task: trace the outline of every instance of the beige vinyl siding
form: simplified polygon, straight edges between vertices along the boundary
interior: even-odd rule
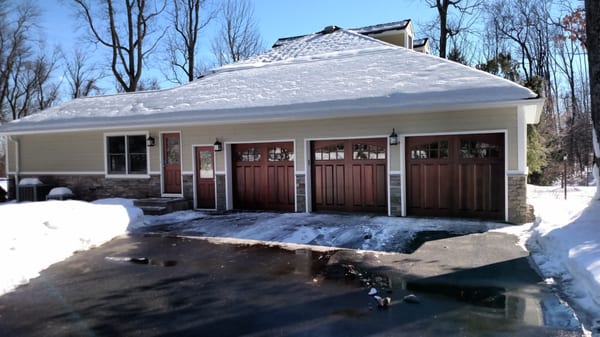
[[[156,139],[156,146],[149,148],[150,164],[149,173],[160,172],[161,132],[181,132],[182,142],[182,172],[193,172],[193,145],[212,145],[217,137],[222,143],[284,141],[295,141],[296,163],[296,171],[305,171],[305,151],[306,140],[336,138],[387,137],[394,127],[399,136],[426,134],[435,134],[508,130],[507,136],[509,153],[508,170],[516,170],[518,165],[517,154],[517,109],[494,109],[482,111],[475,111],[379,116],[355,118],[342,118],[311,121],[300,121],[200,126],[171,127],[142,130],[133,128],[122,132],[147,132]],[[21,172],[105,172],[105,152],[104,143],[106,134],[116,134],[120,132],[100,130],[92,132],[72,132],[60,134],[29,135],[19,136],[21,144]],[[401,153],[401,146],[391,146],[390,151],[390,170],[400,171]],[[216,170],[225,172],[225,151],[217,153]],[[9,144],[9,154],[10,170],[14,173],[14,144]]]
[[[84,133],[45,134],[35,135],[19,136],[20,148],[20,168],[22,172],[96,172],[103,171],[104,165],[103,151],[104,147],[101,141],[102,133],[88,132]]]

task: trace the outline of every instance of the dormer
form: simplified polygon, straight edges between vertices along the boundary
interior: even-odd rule
[[[411,19],[409,19],[401,21],[370,26],[352,29],[358,33],[395,45],[413,50],[414,30]]]
[[[414,40],[413,45],[413,49],[416,51],[427,54],[430,54],[430,48],[429,39],[427,38],[422,39]]]

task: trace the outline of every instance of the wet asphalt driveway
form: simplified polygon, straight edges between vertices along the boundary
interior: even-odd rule
[[[563,312],[557,298],[530,267],[526,253],[515,245],[517,239],[507,234],[487,232],[427,242],[411,254],[368,252],[288,245],[284,248],[249,242],[225,242],[172,236],[138,235],[118,238],[98,248],[79,253],[67,260],[50,267],[28,285],[0,297],[0,336],[582,336],[577,324],[566,308]],[[373,286],[381,297],[391,297],[391,306],[382,309],[368,293]],[[417,304],[402,300],[408,294],[416,295]]]

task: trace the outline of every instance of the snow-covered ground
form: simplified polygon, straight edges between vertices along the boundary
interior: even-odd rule
[[[77,201],[50,201],[18,204],[14,203],[0,204],[0,291],[0,295],[10,291],[29,280],[38,276],[40,271],[52,264],[66,259],[75,252],[98,246],[127,231],[127,228],[143,222],[143,214],[141,210],[133,206],[131,201],[122,199],[107,199],[92,203]]]
[[[223,215],[208,215],[200,212],[186,211],[159,216],[144,216],[140,210],[132,206],[132,200],[118,199],[100,200],[94,203],[75,201],[53,201],[17,204],[13,203],[0,204],[0,227],[3,234],[0,238],[0,295],[37,276],[40,271],[78,251],[91,248],[128,232],[154,232],[167,231],[185,234],[343,247],[362,249],[392,251],[410,241],[418,231],[447,231],[458,234],[491,230],[514,234],[520,238],[520,244],[531,252],[533,259],[547,282],[558,289],[577,310],[579,316],[593,332],[600,327],[600,201],[594,199],[595,187],[569,187],[567,201],[561,188],[529,186],[529,202],[535,206],[536,223],[516,226],[493,222],[336,215],[287,213],[234,213]]]

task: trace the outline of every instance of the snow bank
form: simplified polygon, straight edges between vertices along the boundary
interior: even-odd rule
[[[92,248],[110,240],[116,236],[126,233],[128,227],[139,225],[143,220],[143,212],[131,205],[131,201],[120,199],[113,199],[92,203],[88,203],[80,201],[54,201],[0,205],[1,232],[0,241],[0,295],[12,290],[17,286],[26,282],[30,279],[38,276],[40,271],[52,264],[64,260],[77,251]]]
[[[600,201],[593,199],[597,187],[570,187],[567,192],[567,200],[564,200],[563,190],[556,187],[543,187],[529,186],[530,202],[534,205],[537,219],[533,226],[527,246],[540,270],[550,283],[558,283],[572,302],[590,316],[586,320],[591,321],[600,318],[600,261]]]

